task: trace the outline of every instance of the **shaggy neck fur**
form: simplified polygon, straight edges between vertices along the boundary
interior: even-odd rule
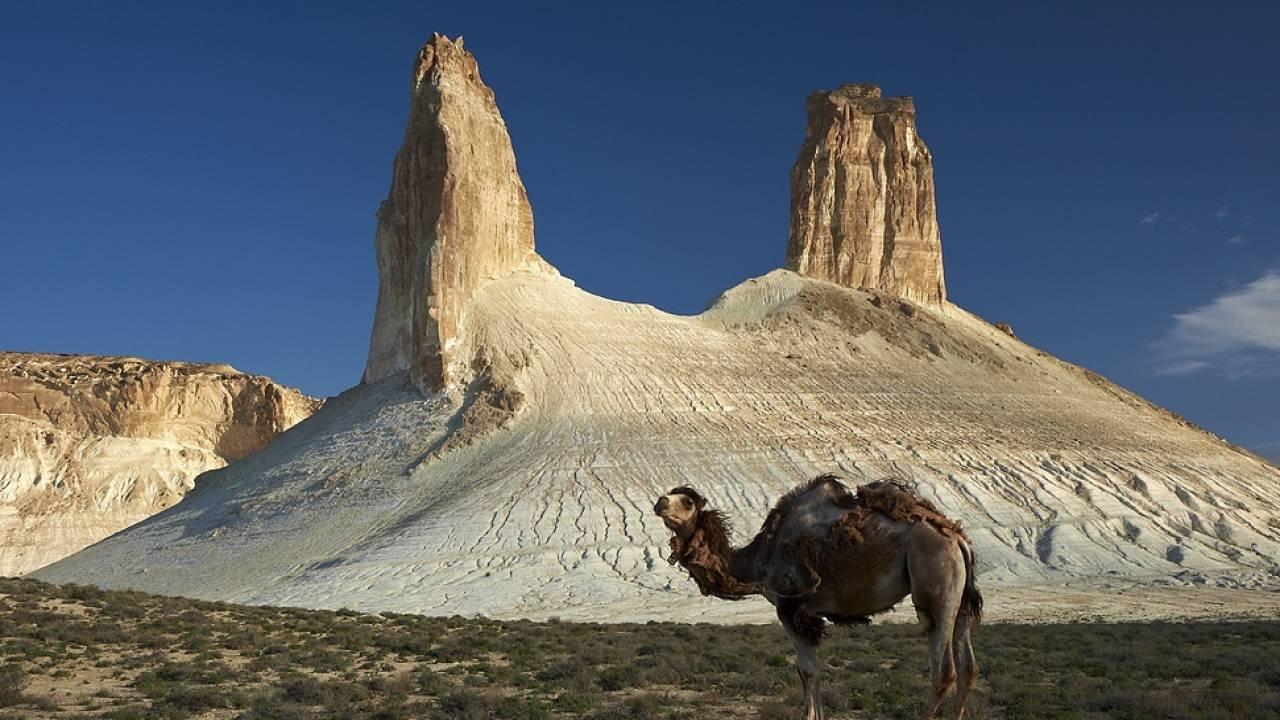
[[[741,550],[732,549],[729,539],[731,529],[728,522],[719,511],[705,510],[698,514],[694,529],[686,535],[677,535],[672,538],[670,562],[679,564],[687,570],[703,594],[729,600],[738,600],[747,596],[761,593],[761,588],[752,576],[753,563],[748,549],[754,547],[755,543]]]

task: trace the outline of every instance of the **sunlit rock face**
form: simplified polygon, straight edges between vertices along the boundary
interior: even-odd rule
[[[227,366],[147,361],[131,358],[13,353],[0,353],[0,575],[20,575],[55,561],[177,502],[193,485],[196,475],[250,455],[319,407],[319,402],[261,376],[244,375]]]
[[[808,118],[805,139],[791,174],[791,222],[786,267],[809,277],[832,281],[847,287],[872,289],[934,305],[946,299],[940,236],[937,222],[931,154],[916,131],[914,102],[909,98],[882,98],[879,87],[857,83],[810,95],[806,103]]]
[[[466,381],[472,372],[466,363],[455,364],[455,347],[466,308],[478,285],[522,266],[540,265],[534,250],[532,211],[517,169],[510,138],[491,89],[482,82],[474,56],[464,50],[462,38],[453,41],[437,33],[418,53],[412,76],[409,118],[402,147],[395,158],[390,194],[379,209],[375,242],[379,277],[379,295],[364,382],[374,382],[406,370],[422,390],[437,390]]]

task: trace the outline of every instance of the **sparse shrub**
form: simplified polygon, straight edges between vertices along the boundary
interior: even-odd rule
[[[228,708],[237,707],[236,697],[233,693],[216,687],[177,685],[167,689],[157,705],[162,708],[169,708],[182,711],[200,712],[209,709]]]
[[[623,665],[609,668],[600,673],[598,677],[598,683],[601,689],[607,692],[613,692],[637,687],[638,674],[635,668],[629,665]]]
[[[460,689],[448,693],[440,697],[432,717],[437,720],[487,720],[495,715],[498,704],[498,699],[493,693],[482,693],[472,690]]]
[[[583,715],[587,711],[604,703],[604,697],[599,691],[593,690],[591,691],[574,691],[563,693],[557,696],[552,703],[552,707],[559,712],[568,713],[576,717]]]
[[[322,680],[309,676],[294,674],[283,679],[280,686],[280,698],[286,702],[302,705],[323,706],[329,710],[354,707],[369,698],[371,692],[364,686],[342,680]]]
[[[417,682],[417,691],[422,694],[430,696],[437,696],[447,691],[450,685],[442,676],[429,668],[424,668],[419,670],[416,678]]]
[[[274,698],[260,698],[251,705],[246,712],[240,715],[238,720],[311,720],[313,713],[308,709],[295,705],[288,704]]]
[[[659,713],[667,704],[659,695],[647,693],[631,698],[625,703],[624,710],[626,717],[636,720],[645,720],[658,717]]]
[[[381,675],[370,678],[364,684],[371,692],[386,698],[404,698],[417,687],[416,679],[408,673],[401,673],[393,675]]]
[[[595,678],[592,669],[575,658],[567,658],[548,667],[535,675],[536,679],[551,688],[580,692],[595,688]]]
[[[507,720],[548,720],[551,716],[550,709],[541,701],[534,699],[527,699],[511,696],[500,698],[494,711],[495,717]]]
[[[30,678],[20,665],[16,664],[0,665],[0,707],[9,707],[23,703],[27,701],[24,691],[30,682]]]
[[[761,720],[799,720],[801,717],[801,709],[799,706],[783,703],[777,700],[770,699],[761,703],[758,710],[758,718]]]
[[[102,614],[117,620],[134,619],[140,619],[146,616],[145,610],[117,595],[111,595],[102,607]]]
[[[99,716],[103,720],[149,720],[152,716],[148,707],[141,705],[131,705],[125,707],[112,709],[107,711]]]
[[[283,679],[280,685],[280,697],[287,702],[308,705],[320,705],[325,701],[323,684],[320,680],[308,676],[298,675],[292,675]]]

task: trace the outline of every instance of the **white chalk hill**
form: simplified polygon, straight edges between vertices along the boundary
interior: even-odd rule
[[[699,598],[692,582],[665,561],[667,532],[651,511],[655,497],[675,485],[695,485],[735,521],[745,542],[779,494],[817,473],[835,471],[854,482],[892,477],[911,483],[969,529],[994,617],[1029,619],[1180,616],[1280,606],[1275,556],[1280,547],[1280,471],[1087,371],[1055,359],[949,303],[900,299],[912,292],[847,287],[784,269],[733,287],[701,315],[686,317],[588,295],[533,254],[531,224],[512,222],[497,263],[465,229],[477,219],[496,223],[483,193],[502,192],[498,206],[523,208],[523,187],[502,152],[463,142],[458,128],[502,120],[462,44],[436,36],[421,52],[414,73],[414,107],[390,197],[379,213],[379,263],[383,284],[367,379],[243,462],[204,475],[180,504],[40,572],[36,577],[252,603],[491,616],[639,621],[648,619],[765,620],[771,611],[761,599],[733,603]],[[927,152],[913,133],[909,152],[875,138],[905,135],[873,112],[840,104],[838,121],[865,124],[861,148],[841,148],[842,163],[889,163],[860,181],[887,186],[815,192],[823,173],[793,173],[793,200],[845,193],[873,199],[870,212],[893,218],[895,164],[907,163],[933,187]],[[834,254],[893,232],[874,222],[848,238],[823,230],[826,246],[801,249]],[[889,267],[860,276],[892,278],[898,290],[912,281]],[[931,297],[941,296],[939,264],[923,274]],[[827,211],[808,207],[804,226],[814,228]],[[806,168],[829,156],[809,150]],[[895,104],[895,122],[914,122]],[[448,304],[448,326],[434,313]]]

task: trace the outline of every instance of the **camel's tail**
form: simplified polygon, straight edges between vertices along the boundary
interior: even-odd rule
[[[961,601],[960,612],[966,614],[972,624],[976,625],[981,622],[983,610],[983,598],[976,584],[975,558],[972,548],[968,542],[962,540],[959,544],[960,549],[964,558],[966,574],[965,584]]]

